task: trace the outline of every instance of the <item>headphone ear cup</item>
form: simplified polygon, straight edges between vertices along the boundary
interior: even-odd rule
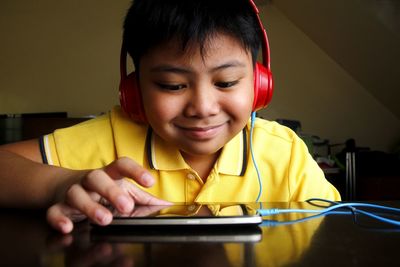
[[[271,71],[263,65],[259,63],[256,63],[254,74],[254,95],[253,106],[252,111],[256,111],[261,109],[267,106],[270,102],[272,98],[273,92],[273,80]]]
[[[119,94],[121,107],[129,117],[136,121],[145,123],[147,121],[145,115],[144,109],[143,107],[141,93],[137,80],[135,72],[132,72],[127,76],[120,81]]]

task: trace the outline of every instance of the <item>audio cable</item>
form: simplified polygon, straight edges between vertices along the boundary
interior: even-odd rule
[[[361,214],[379,221],[400,227],[400,221],[398,220],[388,218],[383,216],[393,216],[395,215],[400,216],[400,209],[392,207],[381,205],[366,203],[353,203],[355,202],[346,203],[334,202],[329,200],[317,198],[313,198],[306,201],[314,205],[313,202],[319,201],[331,204],[330,206],[320,209],[264,209],[262,208],[258,209],[258,213],[263,217],[268,216],[279,214],[290,213],[298,213],[317,214],[299,220],[293,221],[278,221],[264,220],[266,221],[264,225],[272,225],[288,223],[294,223],[303,221],[321,216],[332,214]],[[370,211],[371,209],[374,210],[380,211],[379,215],[374,212]],[[341,211],[338,209],[343,209],[344,207],[347,211]],[[370,209],[368,211],[361,208]]]
[[[251,156],[257,175],[259,186],[259,191],[258,195],[256,199],[256,202],[259,202],[263,189],[261,177],[256,160],[254,155],[253,148],[253,134],[254,126],[256,118],[256,112],[253,111],[251,114],[251,118],[250,137],[250,142],[249,140],[250,146],[250,150]]]

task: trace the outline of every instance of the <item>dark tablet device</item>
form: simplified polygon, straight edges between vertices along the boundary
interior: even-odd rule
[[[205,205],[192,204],[188,205],[154,206],[137,206],[131,214],[119,214],[113,209],[113,219],[111,223],[108,227],[122,226],[126,227],[153,226],[211,226],[232,226],[257,225],[262,222],[262,217],[258,214],[257,210],[248,205],[244,204],[227,205],[221,204],[207,204]]]
[[[196,242],[249,243],[259,242],[262,238],[262,232],[258,225],[262,222],[262,218],[257,212],[255,208],[245,204],[232,205],[212,204],[202,205],[192,204],[190,205],[154,206],[138,206],[130,215],[122,215],[113,211],[114,216],[111,224],[107,226],[98,226],[92,223],[91,238],[92,241],[123,242],[135,243]]]

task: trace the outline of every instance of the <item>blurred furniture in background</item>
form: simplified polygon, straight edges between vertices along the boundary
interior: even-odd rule
[[[397,155],[378,151],[360,151],[355,153],[355,178],[356,184],[355,183],[356,200],[393,200],[400,199],[400,159]]]
[[[301,121],[284,119],[276,119],[277,122],[290,128],[298,134],[303,140],[307,146],[309,151],[324,172],[325,176],[339,191],[343,200],[400,200],[400,153],[389,153],[381,151],[374,151],[367,147],[358,147],[355,140],[351,138],[342,143],[336,144],[330,144],[329,140],[321,138],[312,134],[307,134],[301,131]],[[341,151],[336,149],[343,147]]]
[[[355,146],[347,146],[338,156],[339,161],[345,162],[345,195],[343,196],[344,200],[396,200],[400,199],[400,160],[399,155],[380,151],[375,151],[364,148],[358,148]]]
[[[347,200],[351,201],[356,199],[356,179],[355,158],[355,152],[346,152],[346,167],[345,172],[346,170],[345,177],[346,181],[345,182],[345,194],[344,199]]]
[[[50,113],[32,113],[22,114],[0,115],[0,145],[19,141],[33,139],[52,132],[56,129],[63,128],[76,124],[89,119],[90,118],[69,118],[66,112],[52,112]]]

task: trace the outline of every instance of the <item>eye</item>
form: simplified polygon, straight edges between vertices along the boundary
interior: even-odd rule
[[[186,85],[182,84],[172,84],[160,83],[156,83],[161,89],[174,91],[179,90],[186,88]]]
[[[216,86],[220,88],[227,88],[232,87],[238,83],[240,81],[230,81],[228,82],[216,82],[215,85]]]

